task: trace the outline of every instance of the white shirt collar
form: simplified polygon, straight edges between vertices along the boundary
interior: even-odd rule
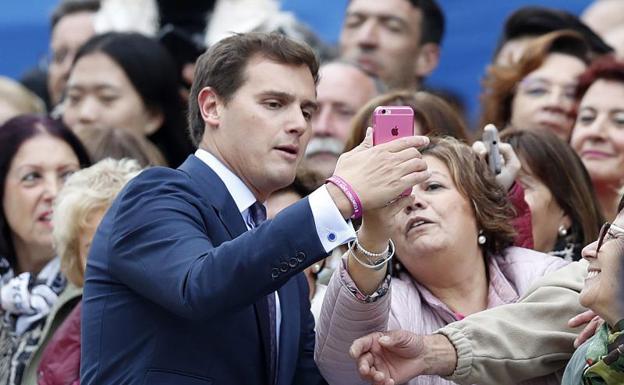
[[[200,148],[194,154],[214,171],[226,186],[226,188],[233,198],[238,209],[241,214],[256,202],[256,198],[248,187],[243,182],[240,178],[229,169],[218,159],[213,155],[207,151]]]

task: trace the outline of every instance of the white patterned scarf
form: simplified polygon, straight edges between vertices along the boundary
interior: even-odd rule
[[[19,384],[26,365],[39,343],[44,322],[57,300],[60,293],[65,289],[67,281],[60,271],[60,260],[57,256],[49,262],[36,277],[27,272],[15,276],[11,266],[5,258],[0,257],[0,385],[11,384]]]

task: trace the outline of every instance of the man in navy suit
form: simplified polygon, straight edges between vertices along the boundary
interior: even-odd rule
[[[310,121],[316,109],[315,92],[318,64],[310,48],[277,34],[242,34],[223,39],[198,59],[190,100],[189,124],[191,136],[198,148],[178,169],[154,168],[144,171],[125,188],[106,214],[94,238],[87,264],[82,313],[81,384],[174,384],[178,385],[221,384],[324,384],[313,360],[314,343],[313,320],[309,309],[308,288],[302,270],[325,257],[330,250],[356,236],[348,221],[354,210],[344,191],[329,183],[276,216],[273,220],[264,222],[262,203],[270,193],[291,183],[311,134]],[[335,172],[357,191],[365,211],[381,208],[404,190],[429,176],[417,150],[427,139],[415,136],[372,148],[369,135],[364,144],[340,158]]]

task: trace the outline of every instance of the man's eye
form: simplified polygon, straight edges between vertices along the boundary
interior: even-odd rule
[[[282,105],[281,103],[277,101],[272,100],[270,101],[266,101],[264,104],[267,108],[272,109],[279,109]]]
[[[345,27],[351,28],[355,28],[359,26],[363,23],[364,19],[362,16],[356,15],[351,15],[346,18],[345,23]]]

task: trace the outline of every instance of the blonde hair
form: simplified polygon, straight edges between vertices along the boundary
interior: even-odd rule
[[[96,211],[108,209],[117,195],[130,179],[139,174],[141,167],[137,161],[132,159],[126,159],[116,160],[108,158],[75,173],[69,177],[55,202],[53,218],[53,237],[56,250],[61,260],[61,269],[70,281],[77,286],[82,286],[84,282],[84,269],[79,254],[79,242],[80,234],[87,226],[90,215]]]
[[[18,115],[27,114],[42,114],[46,112],[45,104],[43,102],[40,98],[19,83],[7,77],[0,76],[0,100],[7,103],[15,109]],[[1,125],[4,122],[0,122]]]

